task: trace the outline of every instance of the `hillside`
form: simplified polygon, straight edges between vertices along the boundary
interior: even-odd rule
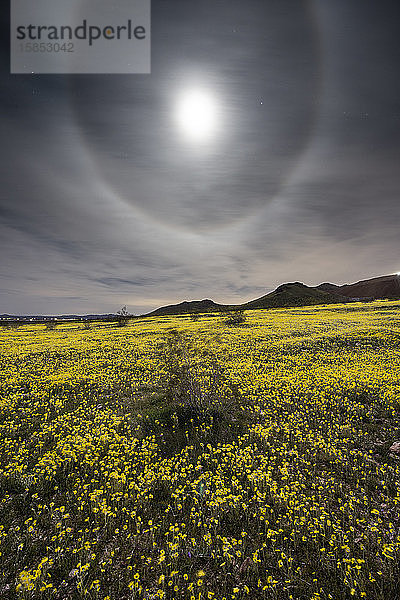
[[[321,290],[311,287],[299,282],[294,282],[281,285],[273,291],[259,298],[241,305],[240,309],[256,309],[298,306],[313,305],[340,302],[344,300],[340,296]]]
[[[233,309],[240,310],[284,307],[314,305],[346,301],[345,297],[336,295],[307,286],[299,282],[282,284],[273,291],[261,297],[246,303],[233,306],[220,304],[216,303],[209,299],[198,301],[183,302],[159,308],[144,316],[153,316],[174,315],[192,313],[224,311]]]
[[[315,289],[326,292],[335,294],[339,294],[340,292],[340,286],[330,283],[323,283],[313,288]]]
[[[218,304],[209,299],[205,299],[200,301],[186,301],[176,304],[161,307],[143,316],[157,316],[172,315],[209,312],[218,311],[226,309],[225,305]]]
[[[308,286],[300,282],[286,283],[279,286],[273,291],[258,298],[248,302],[234,306],[219,304],[209,299],[198,301],[186,301],[176,304],[161,307],[143,316],[155,316],[224,311],[235,309],[243,310],[303,306],[347,302],[351,300],[360,298],[377,299],[400,299],[400,275],[388,275],[361,281],[353,284],[338,285],[326,282],[314,287]]]
[[[343,285],[335,288],[337,292],[344,296],[354,298],[362,298],[381,299],[385,298],[396,299],[400,299],[400,277],[397,275],[388,275],[360,281],[356,283]]]

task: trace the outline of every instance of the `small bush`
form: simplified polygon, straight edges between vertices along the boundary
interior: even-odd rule
[[[130,315],[128,311],[126,306],[123,306],[117,313],[117,326],[122,327],[126,326],[128,323],[132,315]]]
[[[189,443],[199,449],[210,443],[217,443],[221,437],[226,440],[236,438],[249,423],[249,414],[243,410],[239,391],[237,385],[230,381],[223,366],[212,352],[203,347],[201,353],[189,338],[175,329],[171,329],[160,349],[162,370],[165,374],[158,387],[142,399],[140,410],[144,417],[142,424],[144,434],[162,433],[163,451],[167,454],[172,454],[182,449]]]
[[[238,310],[227,313],[226,319],[224,321],[224,323],[230,326],[237,326],[243,324],[246,320],[246,316],[242,310]]]

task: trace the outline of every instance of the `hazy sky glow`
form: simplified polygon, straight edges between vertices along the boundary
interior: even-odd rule
[[[113,312],[126,303],[133,313],[144,313],[165,303],[207,297],[225,303],[250,300],[287,281],[299,280],[312,286],[327,280],[338,284],[399,271],[400,105],[398,2],[350,0],[318,1],[216,0],[152,0],[152,75],[9,76],[8,16],[4,13],[1,30],[2,72],[0,127],[2,143],[0,211],[1,264],[0,314]]]

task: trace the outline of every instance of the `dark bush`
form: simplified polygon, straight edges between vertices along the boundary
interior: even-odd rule
[[[242,324],[246,322],[246,317],[243,311],[241,310],[237,310],[227,313],[224,323],[230,326],[237,326]]]

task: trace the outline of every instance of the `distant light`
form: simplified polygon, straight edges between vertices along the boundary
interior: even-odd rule
[[[176,117],[179,126],[183,133],[191,140],[200,142],[208,140],[216,130],[217,122],[217,114],[216,105],[212,95],[205,91],[199,90],[192,90],[183,94],[177,106]]]

